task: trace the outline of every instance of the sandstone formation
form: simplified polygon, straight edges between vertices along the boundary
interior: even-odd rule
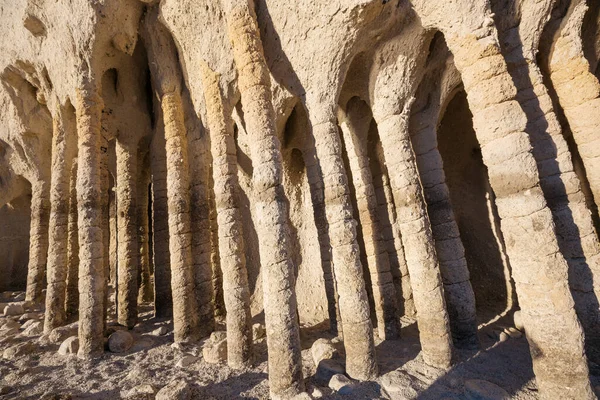
[[[378,381],[387,397],[434,395],[437,381],[455,378],[473,358],[527,341],[526,368],[535,380],[535,394],[521,398],[592,399],[600,351],[600,4],[597,0],[313,0],[293,2],[277,0],[16,0],[0,4],[0,329],[0,351],[12,363],[62,341],[58,354],[98,360],[101,354],[144,351],[159,342],[173,341],[180,373],[209,363],[245,374],[259,363],[266,343],[269,397],[277,399],[310,398],[309,393],[364,396],[362,382]],[[487,377],[467,376],[451,389],[467,397],[524,395]],[[201,389],[176,376],[155,398],[191,398]],[[389,348],[402,352],[402,364],[421,363],[430,371],[419,381],[399,366],[389,369]],[[155,396],[154,382],[138,382],[124,393],[139,395]]]

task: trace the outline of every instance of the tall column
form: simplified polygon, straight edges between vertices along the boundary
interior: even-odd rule
[[[171,286],[173,298],[173,311],[176,342],[197,340],[199,335],[197,320],[197,304],[195,294],[194,276],[192,268],[190,202],[189,168],[187,160],[187,144],[182,102],[179,91],[162,95],[162,107],[165,123],[166,152],[167,156],[167,187],[170,241],[169,245],[171,257]]]
[[[340,125],[348,158],[358,209],[368,266],[371,278],[378,332],[380,339],[394,339],[399,336],[400,330],[397,314],[397,299],[386,246],[383,239],[379,220],[377,199],[375,193],[368,157],[365,150],[367,135],[371,120],[370,115],[359,120],[359,116],[352,114],[361,112],[349,105],[345,119],[340,121]]]
[[[119,324],[132,329],[137,322],[137,295],[138,291],[137,278],[139,258],[137,222],[137,159],[137,143],[127,143],[125,139],[117,138],[116,145],[116,162],[117,180],[116,185],[118,247],[118,308],[117,312]]]
[[[562,109],[571,129],[578,150],[584,165],[586,174],[596,205],[600,207],[600,83],[592,71],[588,62],[584,55],[581,31],[584,17],[588,8],[585,0],[573,1],[571,7],[560,28],[559,36],[552,47],[549,57],[549,63],[550,77]]]
[[[215,318],[213,296],[213,275],[211,253],[211,236],[209,194],[208,144],[206,135],[199,135],[200,128],[196,126],[188,138],[190,149],[191,196],[192,252],[196,302],[198,307],[198,320],[200,337],[208,336],[215,330]],[[189,113],[194,113],[192,106],[189,102],[183,106]]]
[[[482,150],[483,161],[487,167],[491,186],[496,196],[496,203],[506,244],[506,250],[511,262],[519,303],[522,309],[524,323],[533,358],[533,366],[540,392],[544,397],[590,399],[595,398],[590,386],[588,368],[583,345],[583,333],[575,312],[573,299],[569,291],[566,261],[561,253],[556,239],[553,220],[540,186],[538,170],[526,130],[527,118],[516,98],[517,92],[495,38],[490,36],[477,39],[474,35],[464,36],[447,35],[446,39],[464,83],[473,117],[474,128]]]
[[[103,290],[104,275],[100,193],[100,148],[102,100],[93,89],[83,89],[77,91],[77,102],[76,106],[77,116],[78,150],[77,193],[79,248],[79,347],[78,356],[84,358],[102,353],[104,347],[103,324],[104,295]]]
[[[452,354],[449,320],[444,297],[443,285],[426,205],[423,194],[415,157],[410,141],[407,117],[404,113],[384,116],[374,115],[379,131],[380,138],[385,157],[395,204],[397,222],[402,233],[402,241],[411,283],[424,362],[437,367],[445,368],[450,366]]]
[[[395,216],[395,205],[387,171],[382,160],[383,150],[379,144],[378,151],[379,164],[383,168],[379,182],[375,182],[375,188],[378,198],[378,207],[380,216],[387,216],[387,219],[379,217],[382,222],[382,230],[387,238],[387,249],[390,260],[390,268],[392,273],[396,294],[398,302],[402,301],[402,305],[398,307],[398,311],[403,311],[403,316],[410,318],[414,318],[416,314],[411,284],[402,241],[402,235]]]
[[[259,250],[261,261],[268,354],[270,391],[273,398],[289,397],[305,390],[302,372],[302,362],[294,281],[294,267],[291,260],[287,221],[288,211],[282,183],[282,159],[280,145],[276,132],[269,73],[265,59],[253,5],[246,1],[230,1],[224,0],[229,37],[232,44],[234,59],[238,73],[238,85],[241,95],[247,130],[252,137],[253,183],[258,235],[261,239]]]
[[[326,216],[325,207],[324,185],[320,167],[316,155],[314,147],[314,143],[305,145],[306,149],[304,153],[305,165],[310,191],[314,215],[315,224],[317,231],[326,295],[328,306],[328,311],[330,330],[339,337],[343,336],[338,300],[337,289],[331,257],[331,247]]]
[[[117,223],[116,200],[116,187],[113,187],[109,192],[109,231],[110,235],[109,240],[109,267],[110,271],[109,280],[112,286],[115,288],[117,287],[117,267],[118,259],[117,250],[118,246],[117,239]]]
[[[438,149],[436,128],[440,110],[435,101],[434,103],[414,114],[410,117],[409,128],[410,134],[425,198],[441,274],[444,287],[444,292],[454,344],[458,347],[476,348],[478,346],[476,309],[474,292],[471,283],[464,247],[462,243],[458,226],[455,219],[445,175],[442,158]]]
[[[397,299],[398,309],[398,317],[403,317],[414,318],[416,314],[408,270],[401,238],[402,236],[396,218],[395,203],[389,181],[389,175],[385,163],[385,159],[380,140],[375,145],[375,156],[369,160],[372,167],[372,172],[373,184],[378,205],[378,212],[383,236],[386,242],[386,246]]]
[[[48,333],[57,327],[64,325],[66,321],[65,301],[67,281],[69,205],[71,163],[73,158],[75,135],[75,126],[70,124],[60,107],[57,107],[53,121],[52,156],[52,174],[50,192],[51,212],[50,210],[47,280],[46,308],[44,324],[44,332]]]
[[[175,342],[195,341],[199,338],[198,313],[191,247],[192,243],[190,180],[186,131],[181,93],[181,77],[177,63],[177,53],[173,42],[168,32],[157,19],[157,8],[148,12],[144,24],[149,61],[154,85],[160,96],[162,114],[164,121],[164,130],[166,158],[166,183],[168,206],[169,245],[171,276],[171,288],[173,303],[173,317]]]
[[[212,165],[209,165],[209,185],[208,189],[209,209],[210,236],[211,250],[211,263],[213,278],[212,282],[213,288],[213,299],[215,311],[215,317],[220,317],[225,315],[225,311],[222,272],[220,262],[219,248],[218,241],[219,243],[217,220],[217,216],[214,192],[214,186]]]
[[[108,284],[110,277],[110,229],[109,225],[110,221],[109,210],[109,186],[110,186],[108,165],[109,161],[108,156],[108,139],[106,135],[107,132],[103,130],[100,140],[100,162],[101,168],[100,181],[101,220],[103,255],[103,266],[104,272],[103,291],[104,295],[103,318],[104,327],[106,328],[108,318],[109,302],[109,288]]]
[[[138,270],[138,303],[147,302],[152,301],[153,293],[151,282],[150,266],[149,245],[149,229],[148,208],[149,204],[148,189],[150,178],[148,167],[141,158],[138,160],[139,170],[138,179],[136,192],[137,196],[137,221],[139,269]]]
[[[313,122],[313,134],[318,162],[320,166],[324,184],[324,200],[327,223],[329,224],[329,235],[336,283],[346,359],[346,371],[353,379],[366,380],[375,378],[378,373],[370,313],[359,250],[356,237],[356,222],[354,218],[346,172],[343,164],[341,143],[336,122],[331,114],[331,119],[323,122]]]
[[[32,183],[31,217],[30,230],[29,261],[28,268],[26,292],[26,300],[39,303],[43,300],[43,293],[48,251],[48,236],[50,205],[49,194],[50,180],[40,179]]]
[[[226,311],[227,349],[228,364],[233,368],[238,368],[252,364],[252,337],[250,305],[250,294],[244,249],[243,228],[243,216],[240,208],[237,158],[231,117],[226,113],[219,84],[219,76],[210,70],[207,64],[202,64],[201,73],[207,112],[207,120],[210,133],[210,139],[213,168],[213,175],[220,255],[220,263],[223,276],[223,292]]]
[[[154,300],[155,316],[160,318],[172,316],[173,300],[171,290],[171,272],[170,263],[168,213],[166,161],[164,134],[162,119],[159,117],[152,144],[152,158],[151,162],[152,178],[152,223],[153,229],[152,242],[154,273]]]
[[[78,282],[79,268],[79,248],[77,220],[78,216],[77,201],[77,159],[74,159],[72,164],[70,173],[69,194],[68,237],[67,252],[68,256],[67,261],[67,278],[65,306],[67,320],[76,315],[77,315],[79,302]]]
[[[575,171],[568,145],[563,135],[562,128],[553,107],[552,100],[544,83],[542,74],[535,60],[526,59],[520,42],[510,39],[509,33],[505,33],[503,52],[508,61],[508,70],[512,77],[518,90],[517,98],[528,119],[527,132],[533,147],[532,153],[536,160],[540,178],[540,184],[549,207],[552,212],[557,234],[558,245],[569,266],[569,283],[575,303],[575,309],[584,329],[588,348],[600,344],[600,312],[599,308],[600,290],[600,245],[590,211],[587,207],[580,181]]]

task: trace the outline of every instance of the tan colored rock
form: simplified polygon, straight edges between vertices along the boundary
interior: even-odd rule
[[[202,354],[205,361],[209,363],[222,363],[228,360],[228,350],[227,339],[222,335],[216,335],[213,333],[210,340],[205,344],[202,350]]]
[[[139,243],[137,225],[138,218],[137,209],[137,143],[128,143],[117,139],[116,146],[117,185],[117,212],[118,252],[118,322],[122,325],[132,329],[137,322],[138,274],[139,252]]]
[[[108,341],[108,347],[110,351],[116,353],[120,353],[124,352],[128,350],[132,347],[134,343],[134,339],[132,335],[128,332],[124,330],[117,330],[109,336]]]
[[[266,337],[266,330],[264,325],[259,323],[256,323],[252,325],[252,332],[253,340],[257,341],[262,339]]]
[[[197,357],[190,355],[185,355],[177,361],[176,366],[176,367],[181,368],[185,368],[191,365],[199,360]]]
[[[70,190],[70,181],[71,165],[75,148],[76,129],[73,107],[69,104],[66,108],[57,107],[53,121],[52,166],[52,174],[50,190],[50,200],[49,249],[47,261],[47,280],[46,309],[44,325],[44,333],[49,333],[53,329],[66,323],[66,316],[65,305],[68,251],[68,228],[69,204],[64,200],[68,197]]]
[[[156,395],[156,400],[190,400],[192,397],[192,389],[190,384],[182,380],[174,380],[167,385],[160,389]]]
[[[386,245],[383,240],[377,206],[377,201],[368,157],[366,153],[366,142],[371,120],[370,115],[360,115],[365,111],[359,102],[351,101],[346,108],[344,118],[338,118],[343,136],[344,143],[348,157],[352,180],[357,203],[363,238],[370,275],[375,306],[378,332],[381,339],[394,339],[398,337],[400,328],[397,313],[397,299],[390,268]]]
[[[455,57],[455,62],[465,81],[465,87],[474,117],[474,128],[482,148],[483,160],[489,167],[490,183],[497,197],[496,202],[509,257],[513,268],[513,275],[529,341],[535,344],[535,354],[541,351],[544,356],[534,358],[534,368],[540,391],[557,394],[564,391],[565,395],[586,398],[590,398],[591,388],[587,376],[588,364],[581,358],[572,356],[583,352],[583,334],[575,313],[573,300],[568,285],[567,264],[559,249],[551,212],[546,203],[539,185],[538,170],[528,142],[512,148],[502,155],[485,151],[486,146],[494,147],[503,137],[515,132],[524,131],[526,118],[518,103],[512,99],[517,93],[503,60],[497,64],[498,73],[491,77],[481,72],[482,67],[488,68],[489,55],[501,52],[498,47],[484,38],[463,37],[447,42]],[[500,103],[515,116],[509,126],[500,118],[492,120],[486,115]],[[552,351],[544,351],[549,337],[560,338],[561,350],[552,345]],[[554,373],[561,364],[570,366],[559,374]],[[552,299],[541,293],[552,293]],[[515,201],[519,201],[520,207],[514,208]],[[536,243],[533,248],[527,243]]]
[[[500,400],[509,399],[510,395],[505,390],[498,386],[490,382],[482,380],[467,380],[465,383],[465,395],[466,399],[471,400]]]
[[[344,375],[340,374],[335,374],[337,375],[332,376],[329,382],[328,386],[335,391],[340,394],[344,395],[348,395],[352,393],[353,382],[349,378]]]
[[[39,303],[43,300],[42,295],[44,276],[46,271],[46,267],[48,247],[48,230],[50,209],[49,190],[49,182],[39,181],[32,188],[32,195],[31,214],[29,264],[28,269],[27,283],[26,300]]]
[[[3,315],[6,316],[16,316],[21,315],[25,313],[25,309],[22,304],[16,303],[9,303],[4,307],[3,311]]]
[[[79,347],[79,340],[77,336],[71,336],[61,343],[61,344],[58,350],[58,354],[62,355],[77,354]]]
[[[36,346],[30,342],[24,342],[12,346],[5,349],[3,353],[3,358],[7,360],[14,360],[26,356],[31,355],[32,352],[36,350]]]
[[[269,76],[253,4],[225,1],[224,4],[229,38],[231,42],[236,67],[239,74],[238,83],[248,132],[252,135],[253,176],[252,181],[258,200],[255,206],[258,222],[258,230],[263,239],[259,248],[263,271],[262,275],[270,377],[269,384],[272,397],[291,396],[304,391],[299,332],[297,321],[296,298],[292,283],[292,267],[289,257],[290,248],[286,236],[288,227],[285,218],[287,212],[281,182],[281,147],[276,135]]]
[[[70,317],[77,314],[79,301],[78,281],[79,261],[79,244],[77,224],[78,215],[76,186],[77,184],[77,160],[75,159],[72,165],[70,176],[69,198],[68,234],[67,255],[68,253],[67,264],[67,279],[65,301],[65,308],[66,316]]]
[[[23,331],[22,334],[25,336],[35,336],[40,335],[43,333],[44,325],[41,321],[36,321],[26,327],[25,328],[25,323],[22,327]]]
[[[78,91],[78,96],[76,105],[77,117],[78,148],[77,193],[79,251],[79,338],[80,346],[78,354],[81,358],[100,354],[103,350],[104,293],[103,288],[104,274],[101,220],[100,187],[100,162],[99,157],[100,121],[103,104],[101,99],[94,90],[83,89]]]
[[[318,366],[321,361],[326,359],[330,359],[337,355],[337,350],[333,344],[327,339],[320,338],[315,341],[312,345],[310,350],[315,366]]]
[[[156,85],[160,92],[164,126],[166,153],[166,171],[169,223],[169,247],[170,251],[171,287],[173,302],[174,335],[176,341],[192,341],[198,339],[200,335],[197,318],[198,311],[193,281],[191,244],[192,240],[191,231],[189,166],[188,161],[186,132],[180,88],[180,73],[177,65],[174,45],[165,30],[150,12],[146,20],[146,28],[150,37],[148,52],[152,60],[152,75]]]
[[[5,373],[6,387],[32,380],[20,370],[38,357],[36,346],[51,347],[77,335],[80,358],[99,356],[107,344],[135,361],[143,356],[152,361],[174,332],[172,364],[194,362],[201,351],[206,361],[247,368],[264,345],[259,337],[266,335],[270,394],[274,399],[306,398],[299,327],[311,346],[312,381],[326,387],[337,373],[336,395],[360,397],[374,385],[351,384],[345,379],[376,380],[378,373],[375,344],[387,372],[399,333],[418,334],[422,355],[406,365],[407,370],[429,364],[442,368],[424,368],[423,384],[397,369],[378,379],[384,397],[415,397],[449,368],[454,347],[477,347],[477,314],[500,319],[484,329],[500,352],[520,351],[526,331],[539,398],[594,399],[589,372],[600,352],[600,243],[598,236],[600,45],[598,1],[369,0],[283,1],[106,0],[90,2],[14,0],[0,6],[0,244],[0,337],[16,370]],[[154,387],[129,390],[151,378],[137,366],[128,375],[121,396],[153,398]],[[506,396],[484,382],[466,383],[464,398]],[[193,386],[176,380],[157,397],[197,397]],[[460,367],[446,378],[455,395],[464,387]],[[23,397],[47,397],[37,385],[24,385]],[[39,380],[78,372],[69,368],[51,376],[41,367]],[[39,337],[42,322],[24,315],[44,312],[45,332]],[[54,382],[48,382],[53,395],[70,396]],[[514,365],[517,375],[528,375],[530,365]],[[110,381],[95,383],[85,386],[102,392]],[[102,369],[116,355],[88,365]],[[513,328],[500,324],[516,310]],[[529,389],[523,385],[510,394],[519,398]],[[119,362],[102,372],[118,375]],[[251,389],[260,398],[264,384]]]
[[[229,367],[241,368],[252,363],[252,335],[250,305],[250,295],[244,250],[243,233],[243,221],[239,201],[239,184],[237,178],[237,159],[231,154],[235,154],[235,143],[233,135],[233,124],[225,111],[220,86],[219,77],[207,65],[203,63],[202,76],[205,100],[207,105],[207,115],[211,138],[211,151],[213,163],[213,176],[219,243],[220,261],[223,283],[223,294],[226,313],[227,339],[227,354]]]

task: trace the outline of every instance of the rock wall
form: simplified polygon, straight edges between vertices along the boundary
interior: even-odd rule
[[[0,290],[26,289],[26,301],[46,305],[45,332],[64,325],[79,301],[79,357],[93,357],[102,352],[107,319],[131,329],[138,324],[139,306],[150,301],[158,317],[173,317],[175,342],[194,342],[209,335],[221,321],[226,324],[229,367],[247,367],[253,360],[252,321],[266,323],[271,396],[285,399],[303,391],[300,328],[325,328],[343,338],[346,372],[352,379],[369,380],[378,377],[376,340],[396,340],[407,321],[417,321],[423,361],[438,368],[450,368],[456,348],[478,349],[478,325],[521,310],[542,398],[593,398],[587,359],[596,360],[600,338],[600,256],[598,203],[600,195],[600,6],[592,0],[460,0],[446,3],[426,0],[349,0],[289,2],[278,0],[116,0],[84,1],[15,0],[0,7],[0,154]]]

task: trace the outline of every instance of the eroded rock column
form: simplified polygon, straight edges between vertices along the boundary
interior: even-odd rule
[[[67,281],[69,222],[69,205],[71,165],[75,146],[75,126],[67,120],[66,113],[62,112],[61,107],[57,107],[53,120],[52,157],[52,172],[50,192],[50,200],[51,206],[49,228],[49,245],[47,275],[47,281],[46,308],[44,324],[44,332],[49,333],[52,329],[64,325],[66,320],[65,300]]]
[[[149,200],[148,189],[150,178],[149,171],[141,156],[137,164],[142,168],[139,172],[137,187],[137,222],[139,267],[138,272],[138,287],[137,300],[138,304],[152,301],[153,293],[153,289],[151,283],[150,258],[149,253],[149,221],[148,214]]]
[[[359,115],[352,115],[360,112],[349,104],[347,112],[340,124],[349,163],[358,209],[368,266],[370,273],[377,320],[378,335],[382,339],[394,339],[398,337],[400,329],[397,314],[397,300],[386,247],[382,236],[373,181],[368,158],[365,151],[367,135],[371,120],[370,115],[361,119]]]
[[[137,280],[139,257],[137,222],[137,155],[137,144],[127,143],[117,138],[116,145],[116,162],[117,180],[116,184],[117,192],[116,197],[117,207],[118,257],[118,305],[118,323],[132,329],[137,322],[137,299],[138,289]]]
[[[78,220],[77,199],[77,158],[72,163],[70,174],[69,193],[68,225],[67,266],[67,279],[65,305],[66,315],[67,318],[77,315],[79,302],[78,280],[79,270],[79,248],[77,218]]]
[[[411,318],[415,317],[416,313],[408,269],[405,257],[401,231],[396,220],[395,205],[387,171],[383,162],[383,150],[380,144],[377,149],[378,163],[382,166],[382,170],[374,184],[378,201],[378,210],[382,224],[382,230],[387,240],[387,249],[398,303],[403,302],[398,306],[398,310],[404,313],[398,317],[405,316]]]
[[[226,113],[219,85],[219,76],[210,70],[209,66],[203,63],[201,73],[207,112],[207,118],[210,134],[215,200],[216,207],[220,257],[220,264],[222,272],[223,291],[226,314],[228,364],[234,369],[249,365],[252,361],[252,337],[249,288],[244,249],[243,228],[243,216],[240,208],[237,158],[231,118]]]
[[[410,277],[424,361],[431,365],[442,368],[450,367],[452,354],[449,320],[444,297],[443,285],[426,205],[423,194],[415,157],[410,140],[406,112],[385,116],[375,114],[374,117],[378,125],[379,133],[385,157],[395,204],[397,222],[402,235],[402,241]]]
[[[166,161],[164,134],[162,118],[159,118],[153,140],[151,165],[152,175],[152,203],[153,233],[152,237],[153,243],[152,248],[153,252],[154,278],[154,301],[155,317],[171,317],[172,311],[171,274],[170,264],[168,212]]]
[[[326,294],[328,306],[328,311],[330,330],[339,337],[343,335],[340,316],[336,283],[331,258],[331,250],[325,208],[324,188],[321,171],[316,155],[313,143],[307,143],[305,150],[305,165],[308,183],[309,183],[315,224],[317,231]]]
[[[570,127],[580,155],[584,165],[586,174],[596,205],[600,205],[600,83],[594,74],[590,70],[590,66],[584,55],[581,33],[583,19],[588,8],[585,1],[573,1],[570,9],[561,26],[560,31],[549,56],[550,79]]]
[[[192,270],[190,202],[189,168],[187,160],[187,144],[182,103],[179,92],[173,92],[162,95],[162,106],[165,124],[165,131],[167,162],[167,187],[170,241],[169,246],[171,257],[171,287],[173,299],[173,312],[176,342],[197,340],[199,336],[197,320],[197,306],[195,294],[194,275]]]
[[[208,336],[215,330],[215,317],[213,297],[213,271],[211,261],[211,236],[209,197],[209,176],[209,152],[206,132],[202,131],[198,125],[194,124],[188,128],[188,139],[190,159],[191,193],[192,253],[196,300],[198,308],[198,320],[200,337]],[[195,113],[189,97],[184,103],[184,108],[186,115]],[[199,121],[190,117],[191,122]]]
[[[301,352],[294,281],[294,270],[289,252],[287,217],[288,211],[282,184],[282,164],[281,147],[276,134],[274,113],[271,98],[270,75],[267,68],[253,5],[246,1],[238,2],[224,0],[229,37],[232,44],[234,59],[239,76],[238,82],[245,118],[247,132],[252,135],[253,185],[254,190],[258,235],[261,239],[259,249],[262,267],[262,276],[269,365],[269,381],[271,396],[275,398],[290,397],[304,390]],[[222,255],[225,249],[219,248]]]
[[[43,301],[43,293],[48,251],[48,241],[50,205],[49,192],[50,184],[49,180],[41,179],[32,183],[31,215],[30,232],[29,261],[28,268],[26,294],[26,300],[38,303]]]
[[[329,236],[338,298],[338,302],[346,356],[346,371],[353,379],[366,380],[376,378],[378,371],[375,354],[374,341],[369,307],[356,235],[356,222],[354,218],[348,182],[342,156],[342,146],[335,118],[331,114],[329,120],[313,123],[313,134],[318,162],[320,166],[324,184],[324,200],[326,216],[329,227]]]
[[[552,215],[540,187],[538,170],[526,130],[527,118],[516,99],[517,92],[493,34],[478,39],[474,36],[451,36],[446,36],[448,45],[454,56],[455,63],[462,76],[470,107],[474,117],[474,128],[482,150],[483,159],[488,169],[490,182],[496,196],[496,203],[505,240],[507,253],[510,259],[526,331],[533,358],[533,364],[540,392],[544,397],[590,399],[595,398],[590,386],[583,342],[583,333],[574,309],[574,303],[569,290],[566,262],[558,247]]]
[[[532,153],[536,160],[540,178],[540,184],[554,219],[559,247],[569,266],[569,282],[577,314],[585,332],[588,349],[593,344],[597,346],[600,340],[600,312],[598,302],[600,298],[600,244],[579,178],[575,172],[570,150],[564,136],[549,93],[544,83],[542,74],[532,55],[524,54],[522,44],[513,38],[513,31],[504,32],[503,52],[508,63],[508,69],[518,90],[517,98],[528,119],[527,130],[533,147]]]
[[[103,286],[104,278],[102,230],[101,222],[100,181],[100,145],[102,100],[94,89],[80,89],[77,93],[77,102],[76,106],[77,116],[78,150],[77,193],[79,248],[79,345],[78,356],[84,358],[102,353],[104,346],[103,328],[104,300]]]
[[[210,253],[212,272],[213,300],[215,312],[215,316],[218,317],[225,315],[224,295],[222,281],[222,273],[220,263],[218,240],[219,241],[218,235],[217,216],[214,192],[214,187],[212,165],[209,165],[209,185],[208,190],[209,212],[210,234],[211,253]]]
[[[476,310],[475,299],[465,255],[465,250],[462,243],[458,226],[455,219],[444,171],[442,158],[437,146],[437,136],[436,127],[438,119],[439,107],[431,105],[411,115],[409,128],[427,208],[443,283],[446,302],[454,344],[458,347],[478,347]]]
[[[103,290],[104,296],[103,317],[104,329],[108,321],[109,303],[109,293],[110,265],[109,259],[110,255],[110,238],[109,193],[110,182],[109,178],[110,172],[109,173],[108,140],[107,133],[103,128],[100,140],[100,154],[101,172],[100,176],[101,180],[100,184],[101,218],[103,254],[103,263],[104,273]]]
[[[192,243],[190,183],[187,144],[187,137],[181,93],[181,78],[177,61],[177,52],[167,30],[157,20],[156,9],[147,14],[145,24],[148,54],[154,86],[159,93],[164,124],[164,129],[166,156],[166,179],[168,206],[169,244],[171,279],[171,289],[173,304],[174,337],[176,342],[187,342],[199,339],[198,314],[191,247]]]

